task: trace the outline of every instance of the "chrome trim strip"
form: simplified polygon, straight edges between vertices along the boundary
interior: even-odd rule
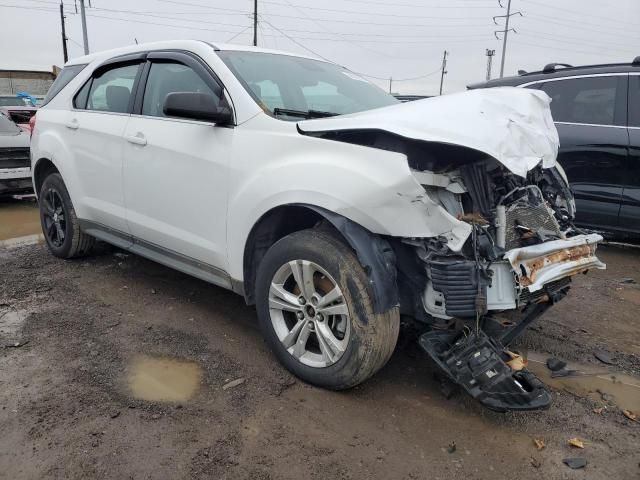
[[[626,129],[627,127],[625,126],[611,125],[593,124],[574,122],[554,121],[555,124],[572,125],[587,126],[596,127],[617,128],[622,129]],[[639,127],[634,127],[637,128]]]
[[[608,73],[594,74],[574,75],[563,77],[557,77],[538,80],[518,85],[520,87],[526,87],[530,85],[555,81],[559,81],[563,80],[579,78],[601,77],[612,76],[628,76],[629,72]]]
[[[138,238],[129,234],[89,220],[79,220],[80,227],[86,233],[113,245],[169,267],[226,289],[232,289],[233,285],[231,277],[223,270],[195,259]]]

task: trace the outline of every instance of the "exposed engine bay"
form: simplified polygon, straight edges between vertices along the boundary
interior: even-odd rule
[[[419,289],[420,303],[413,301],[412,316],[428,326],[427,330],[420,338],[420,344],[449,377],[489,408],[500,411],[544,408],[550,404],[550,396],[540,381],[524,368],[513,369],[509,364],[514,355],[505,348],[549,307],[563,298],[570,288],[571,276],[595,268],[606,268],[595,256],[596,245],[603,238],[595,234],[582,234],[572,224],[575,209],[572,195],[560,169],[535,167],[524,177],[514,174],[494,159],[488,158],[437,172],[413,168],[412,172],[429,196],[449,213],[472,226],[471,235],[460,251],[452,251],[444,238],[404,239],[403,243],[410,246],[421,261],[420,268],[403,269],[404,262],[399,263],[400,282]]]
[[[424,332],[418,342],[450,379],[490,409],[501,411],[546,408],[551,399],[543,384],[506,348],[552,305],[568,293],[572,275],[606,267],[594,254],[601,235],[584,233],[574,227],[575,203],[564,172],[556,160],[560,140],[549,109],[550,99],[543,91],[505,87],[443,96],[344,116],[299,122],[298,131],[306,135],[403,154],[416,187],[396,191],[399,198],[408,200],[406,211],[420,210],[424,215],[423,236],[409,237],[393,233],[387,238],[395,254],[401,313],[416,320]]]

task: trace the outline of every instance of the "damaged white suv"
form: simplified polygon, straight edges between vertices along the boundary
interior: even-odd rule
[[[403,104],[345,68],[317,59],[247,47],[215,45],[196,41],[172,41],[130,47],[79,58],[67,65],[37,117],[31,148],[33,176],[47,245],[54,255],[69,259],[89,252],[95,237],[243,295],[256,308],[266,339],[281,362],[304,381],[332,389],[345,389],[366,380],[386,363],[395,348],[402,314],[422,327],[419,343],[448,376],[489,408],[497,410],[542,408],[549,404],[549,394],[531,372],[511,369],[506,346],[569,290],[571,275],[604,266],[594,255],[600,236],[579,233],[573,226],[574,202],[562,171],[555,161],[559,141],[549,110],[549,98],[540,91],[512,88],[480,90]]]

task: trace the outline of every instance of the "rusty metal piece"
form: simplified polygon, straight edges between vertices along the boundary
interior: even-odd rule
[[[567,262],[577,262],[575,269],[571,271],[568,275],[574,275],[586,269],[579,268],[582,264],[591,262],[593,256],[595,252],[596,245],[580,245],[560,250],[544,256],[522,261],[518,258],[516,260],[526,271],[526,275],[520,276],[520,282],[522,286],[527,286],[535,282],[538,272],[549,265]]]

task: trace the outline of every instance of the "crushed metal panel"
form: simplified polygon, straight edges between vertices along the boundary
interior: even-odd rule
[[[595,252],[598,242],[602,241],[603,237],[597,234],[581,235],[567,239],[551,241],[532,246],[513,249],[506,253],[504,258],[509,260],[522,287],[527,287],[530,292],[538,291],[547,283],[585,271],[591,268],[605,269],[606,265],[595,256]]]
[[[526,177],[527,173],[542,161],[542,167],[547,168],[555,166],[559,143],[559,138],[550,111],[550,99],[543,91],[510,87],[501,87],[489,89],[480,89],[400,104],[352,114],[320,119],[300,121],[297,125],[302,133],[317,133],[353,130],[379,130],[418,140],[464,146],[484,153],[498,160],[517,176]]]

